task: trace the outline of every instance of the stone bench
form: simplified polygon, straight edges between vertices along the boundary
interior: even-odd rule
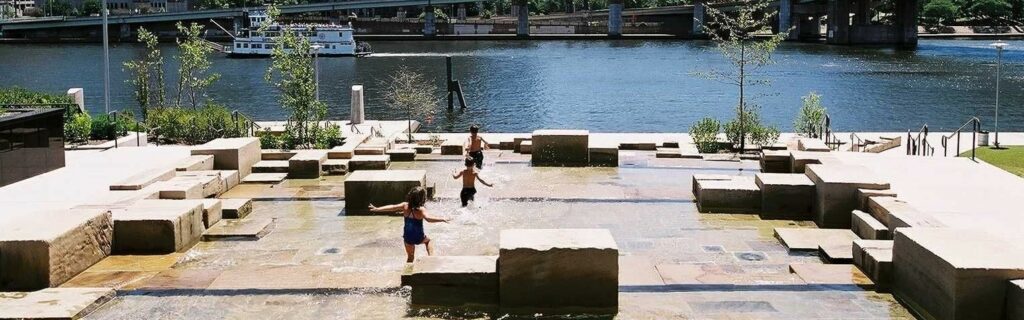
[[[464,149],[464,144],[457,140],[445,140],[441,146],[441,155],[463,155]]]
[[[802,151],[817,152],[828,152],[832,150],[825,144],[823,140],[814,138],[799,138],[798,141],[798,150]]]
[[[412,149],[393,149],[387,151],[387,155],[392,162],[399,161],[407,162],[410,161],[414,161],[416,157],[416,150]]]
[[[289,160],[261,160],[253,165],[252,169],[252,173],[288,173],[289,169]]]
[[[227,219],[238,219],[245,218],[252,210],[252,199],[222,199],[221,206],[222,204],[222,218]]]
[[[89,209],[82,208],[18,215],[14,212],[5,212],[0,215],[0,290],[15,290],[19,291],[36,290],[60,285],[110,254],[113,235],[113,225],[110,210],[97,208]]]
[[[1004,314],[1008,281],[1024,278],[1024,255],[1018,254],[1024,251],[1016,242],[996,236],[985,230],[948,228],[903,228],[895,230],[893,252],[893,294],[917,313],[928,319],[1004,319]]]
[[[181,251],[197,241],[205,230],[203,222],[203,202],[199,200],[141,200],[123,209],[113,209],[113,241],[112,252],[116,254],[163,254]]]
[[[858,207],[857,189],[872,189],[881,190],[890,188],[889,183],[877,177],[874,173],[865,167],[853,165],[825,164],[812,164],[807,166],[806,175],[815,183],[815,221],[820,228],[840,228],[849,229],[851,225],[851,212]]]
[[[214,155],[214,169],[221,170],[237,170],[239,174],[243,178],[249,174],[253,165],[262,159],[259,138],[219,138],[195,147],[191,152],[192,155]]]
[[[344,182],[345,201],[346,215],[369,214],[368,205],[373,204],[379,206],[404,202],[407,194],[414,186],[426,187],[426,172],[422,170],[360,170],[352,173]]]
[[[303,179],[310,179],[319,178],[322,173],[322,165],[328,158],[327,153],[323,151],[307,150],[299,152],[294,156],[288,160],[288,175],[290,178]]]
[[[117,183],[110,185],[108,189],[114,191],[119,190],[140,190],[156,182],[170,179],[175,177],[175,170],[172,168],[160,168],[156,169],[148,170],[130,177]]]
[[[585,130],[535,130],[532,135],[532,145],[531,162],[533,166],[582,167],[590,165],[589,152],[589,131]]]
[[[815,185],[805,174],[774,173],[758,173],[754,178],[761,195],[761,203],[760,218],[765,219],[813,220],[813,206],[815,191]]]
[[[588,146],[590,166],[599,167],[618,167],[619,163],[619,149],[615,146],[604,144],[597,144]],[[532,144],[530,148],[532,153]]]
[[[419,258],[406,270],[401,279],[401,286],[412,286],[411,303],[417,305],[453,306],[486,305],[496,305],[498,301],[498,291],[497,256],[428,256]]]
[[[860,268],[876,285],[877,291],[886,291],[890,288],[892,281],[892,255],[893,241],[889,240],[866,240],[858,239],[853,241],[853,264]]]
[[[762,199],[761,191],[755,182],[755,178],[738,176],[728,180],[697,180],[697,196],[696,200],[698,211],[704,213],[741,213],[756,214],[760,212]]]
[[[764,150],[760,161],[760,165],[762,172],[769,173],[792,173],[791,155],[789,151],[781,150],[782,151]]]
[[[214,166],[214,157],[211,155],[194,155],[186,158],[178,163],[175,167],[175,171],[184,171],[207,170],[213,170]]]
[[[854,210],[852,213],[851,230],[863,239],[878,240],[891,240],[890,230],[883,224],[867,213],[860,210]]]
[[[360,155],[354,156],[349,160],[348,170],[351,172],[362,170],[387,170],[390,165],[390,157],[383,155]]]
[[[548,309],[571,308],[592,309],[599,312],[616,311],[618,304],[618,247],[610,232],[605,229],[514,229],[500,231],[498,269],[500,306],[504,308]]]

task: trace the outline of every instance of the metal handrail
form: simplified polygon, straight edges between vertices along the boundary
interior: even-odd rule
[[[819,127],[818,138],[822,139],[827,147],[833,150],[837,150],[842,144],[844,144],[832,130],[831,127],[831,119],[829,115],[825,114]]]
[[[929,129],[926,123],[917,133],[916,139],[912,134],[912,131],[908,130],[907,136],[908,138],[907,151],[907,155],[919,155],[923,156],[934,155],[934,147],[930,145],[927,139]]]
[[[246,127],[245,136],[254,136],[258,130],[262,128],[253,120],[244,114],[236,110],[232,111],[233,122],[235,122],[236,127],[236,131],[242,132],[241,128],[237,127],[240,119],[244,122]]]
[[[972,140],[971,159],[975,160],[977,144],[977,135],[981,129],[981,123],[979,117],[973,117],[968,121],[966,122],[953,132],[948,135],[943,135],[941,138],[941,142],[944,152],[944,157],[948,155],[948,140],[956,136],[956,158],[960,155],[960,139],[962,131],[969,125],[972,125]]]
[[[141,134],[140,129],[146,126],[133,117],[129,116],[125,113],[120,113],[116,110],[108,113],[108,121],[112,121],[112,130],[114,131],[111,135],[114,142],[114,146],[115,150],[119,146],[117,132],[117,120],[119,115],[133,122],[135,126],[136,140],[137,147],[141,147]]]
[[[865,140],[861,138],[855,133],[850,133],[851,146],[850,151],[857,152],[862,152],[866,151],[866,147]]]

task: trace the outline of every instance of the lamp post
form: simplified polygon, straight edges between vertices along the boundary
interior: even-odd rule
[[[110,112],[109,73],[109,52],[108,29],[108,18],[109,10],[107,7],[107,1],[103,0],[101,5],[102,11],[102,21],[103,25],[102,28],[104,63],[104,112],[105,114]]]
[[[996,149],[1000,148],[999,143],[999,130],[998,126],[999,106],[1000,82],[1001,75],[1000,73],[1002,52],[1004,48],[1009,44],[998,40],[997,42],[990,44],[997,49],[996,81],[995,109],[995,117],[994,122],[995,136],[994,145]]]
[[[314,44],[310,47],[314,50],[314,55],[315,77],[315,90],[316,100],[318,101],[320,100],[319,75],[319,65],[318,54],[320,49],[325,47],[319,44]]]

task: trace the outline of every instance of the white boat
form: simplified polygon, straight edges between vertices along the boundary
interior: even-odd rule
[[[277,44],[275,38],[280,36],[286,30],[294,32],[310,41],[317,50],[319,56],[359,56],[369,54],[368,46],[364,43],[357,44],[353,36],[353,29],[350,25],[320,24],[295,24],[282,26],[274,23],[262,29],[258,28],[266,21],[267,17],[264,12],[254,12],[249,14],[249,28],[244,29],[235,37],[231,46],[227,51],[230,57],[269,57]]]

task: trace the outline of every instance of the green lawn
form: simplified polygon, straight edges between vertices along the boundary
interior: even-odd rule
[[[1024,177],[1024,146],[1003,146],[1007,149],[992,149],[989,147],[978,147],[976,155],[979,159],[996,166],[1002,169],[1019,176]],[[970,157],[970,150],[960,155]]]

